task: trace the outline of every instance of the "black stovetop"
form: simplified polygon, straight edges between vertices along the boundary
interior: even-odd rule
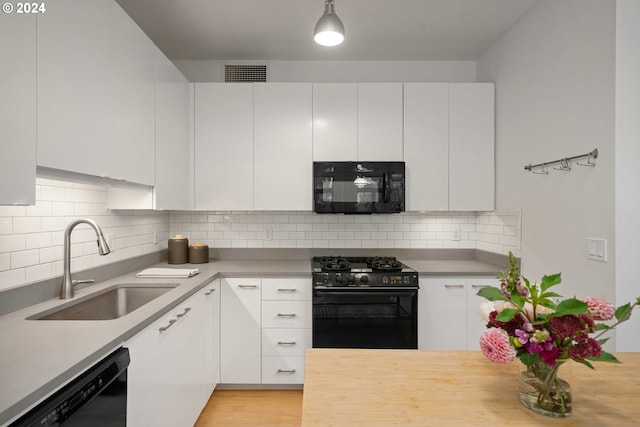
[[[399,261],[394,257],[357,257],[325,256],[312,258],[312,273],[315,287],[405,287],[418,288],[418,275],[416,271]]]

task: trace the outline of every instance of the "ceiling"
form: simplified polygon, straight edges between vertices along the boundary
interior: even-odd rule
[[[345,42],[336,48],[317,46],[312,39],[313,27],[324,11],[323,0],[116,0],[144,31],[171,60],[474,60],[496,41],[521,17],[535,5],[538,0],[335,0],[335,8],[345,27]]]

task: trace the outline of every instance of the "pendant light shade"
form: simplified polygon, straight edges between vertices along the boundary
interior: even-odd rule
[[[341,44],[344,39],[344,27],[342,22],[335,12],[334,0],[325,0],[324,6],[325,8],[324,13],[317,23],[314,30],[314,42],[323,46],[335,46]]]

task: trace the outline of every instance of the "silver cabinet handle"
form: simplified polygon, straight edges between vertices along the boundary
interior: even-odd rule
[[[464,288],[464,284],[463,286],[462,284],[458,285],[444,284],[445,288]]]
[[[277,344],[280,345],[295,345],[296,343],[296,341],[278,341]]]
[[[160,331],[158,332],[163,332],[170,328],[173,324],[177,322],[177,319],[170,319],[168,324],[165,326],[163,326],[158,329]]]
[[[186,307],[183,312],[176,315],[178,317],[176,318],[181,318],[185,316],[191,309],[190,307]]]
[[[488,285],[478,285],[472,284],[472,288],[477,289],[491,287]]]
[[[208,290],[210,291],[205,292],[205,296],[208,296],[212,294],[216,289],[215,288],[213,289]]]
[[[296,369],[291,369],[287,370],[283,369],[277,369],[277,373],[295,373],[296,371]]]
[[[281,317],[292,318],[296,316],[296,314],[294,313],[279,313],[278,312],[277,317]]]
[[[246,289],[248,288],[253,289],[257,288],[257,285],[243,285],[241,284],[237,286],[240,288]]]
[[[292,293],[298,291],[294,288],[278,288],[277,291],[279,292],[283,292]]]

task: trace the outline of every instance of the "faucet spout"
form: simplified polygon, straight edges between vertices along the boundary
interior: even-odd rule
[[[88,219],[78,219],[71,222],[66,228],[64,234],[64,251],[63,274],[60,292],[60,299],[68,299],[73,298],[74,294],[73,281],[71,277],[71,270],[70,266],[71,260],[70,252],[71,246],[71,232],[78,224],[87,224],[93,228],[96,234],[97,239],[98,251],[100,255],[108,255],[111,251],[101,229],[95,221]]]

